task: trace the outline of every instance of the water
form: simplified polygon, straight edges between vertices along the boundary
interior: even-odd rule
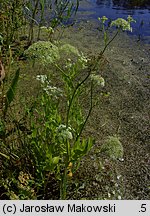
[[[106,16],[111,19],[115,19],[120,17],[123,18],[127,18],[128,15],[131,15],[136,21],[136,23],[132,23],[133,31],[133,32],[128,34],[135,35],[136,35],[138,40],[141,40],[148,44],[150,44],[150,0],[145,1],[127,0],[129,1],[121,0],[81,0],[80,9],[79,7],[80,12],[86,12],[86,14],[83,18],[90,19],[96,19],[105,15]],[[143,4],[139,4],[138,2],[143,2]],[[128,1],[129,2],[131,3],[129,5]]]

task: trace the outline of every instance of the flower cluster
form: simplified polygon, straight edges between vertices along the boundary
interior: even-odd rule
[[[57,97],[62,96],[62,90],[61,89],[54,86],[48,86],[42,89],[47,93],[47,94],[51,96],[55,96],[55,98],[59,98]]]
[[[73,64],[74,65],[73,61],[69,58],[66,60],[66,63],[65,68],[69,69],[72,68]]]
[[[106,16],[105,17],[104,15],[101,19],[100,16],[98,19],[100,22],[101,20],[104,25],[105,21],[109,20],[108,19]]]
[[[67,127],[66,125],[61,124],[61,126],[60,124],[58,128],[57,126],[57,133],[60,140],[61,141],[63,141],[65,139],[73,139],[72,130],[72,128],[71,127]]]
[[[47,33],[52,34],[54,33],[54,29],[51,27],[42,26],[41,29],[46,31]]]
[[[51,86],[51,81],[49,80],[48,79],[47,75],[38,75],[37,74],[36,79],[41,82],[43,90],[49,95],[52,96],[54,96],[57,100],[58,96],[62,96],[62,91],[61,89],[54,86]]]
[[[66,57],[70,57],[73,56],[71,57],[77,56],[75,57],[80,56],[80,54],[77,48],[69,44],[65,44],[63,45],[59,48],[60,54],[61,55],[62,53],[63,57],[65,56]]]
[[[78,63],[80,64],[82,69],[84,69],[88,66],[87,65],[89,59],[87,57],[86,58],[82,52],[81,53],[78,59]]]
[[[76,71],[78,68],[78,70],[87,68],[87,64],[89,59],[87,57],[86,58],[82,52],[81,53],[77,58],[76,61],[71,59],[72,58],[68,58],[66,62],[65,68],[69,69],[73,69],[71,68],[76,67]]]
[[[117,26],[115,27],[122,29],[124,31],[131,31],[132,33],[132,28],[130,24],[132,22],[136,22],[130,15],[129,17],[128,15],[127,20],[123,19],[124,18],[119,18],[111,22],[111,27],[113,26]]]
[[[92,81],[93,81],[98,85],[102,87],[106,86],[105,85],[105,81],[104,78],[99,75],[91,74],[91,76],[90,76]]]
[[[37,74],[36,79],[42,83],[43,84],[47,83],[48,85],[50,81],[48,81],[47,75],[38,75]]]
[[[39,41],[35,43],[30,46],[25,52],[26,57],[33,60],[37,60],[38,62],[39,63],[45,66],[54,62],[57,60],[61,59],[60,58],[58,47],[52,43],[47,41]]]
[[[129,15],[128,14],[127,20],[129,23],[134,22],[136,22],[136,20],[135,20]]]

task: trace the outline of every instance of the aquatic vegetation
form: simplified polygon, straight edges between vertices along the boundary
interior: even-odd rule
[[[33,41],[34,35],[34,25],[37,24],[38,26],[38,34],[37,39],[41,38],[40,37],[41,29],[42,26],[46,26],[48,31],[49,31],[49,36],[51,36],[52,30],[51,32],[51,28],[53,29],[57,27],[58,25],[62,25],[66,22],[77,12],[79,4],[79,1],[77,0],[73,2],[68,0],[49,1],[47,0],[37,0],[33,1],[26,1],[26,3],[24,5],[25,17],[28,17],[29,21],[29,27],[30,25],[29,32],[29,43],[30,45]],[[47,22],[47,15],[49,18],[49,22]],[[38,17],[37,15],[38,13]]]

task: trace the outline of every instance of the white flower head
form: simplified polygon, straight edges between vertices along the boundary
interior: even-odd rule
[[[72,131],[71,127],[66,127],[68,126],[62,124],[58,126],[60,127],[57,128],[57,132],[58,136],[61,141],[64,139],[73,139]]]
[[[102,87],[106,86],[105,85],[105,81],[104,78],[99,75],[91,74],[91,76],[90,76],[92,81],[93,81],[98,85]]]
[[[47,85],[47,86],[42,89],[48,94],[48,95],[53,96],[56,98],[59,96],[62,96],[62,90],[61,89],[54,86]]]
[[[48,80],[47,75],[37,75],[36,78],[39,82],[40,80],[42,84],[43,83],[44,84],[47,80],[47,78]]]
[[[128,14],[127,20],[130,24],[130,22],[135,22],[136,24],[136,20],[135,20],[129,15]]]
[[[74,64],[73,62],[69,57],[66,62],[65,68],[68,68],[69,69],[70,67],[71,69]]]
[[[103,18],[98,17],[98,19],[100,22],[101,20],[103,24],[104,23],[109,19],[105,16],[101,17]]]
[[[47,29],[47,27],[45,26],[41,26],[40,29],[48,30]]]
[[[47,75],[38,75],[37,74],[36,79],[41,82],[41,85],[43,89],[48,95],[53,96],[56,98],[59,96],[62,96],[62,91],[61,89],[54,86],[51,86],[51,81],[49,80],[48,79]]]
[[[135,22],[135,20],[130,16],[128,16],[127,20],[123,19],[124,18],[119,18],[111,22],[111,26],[116,26],[118,28],[122,29],[124,31],[131,31],[132,33],[132,28],[130,24],[131,22]]]

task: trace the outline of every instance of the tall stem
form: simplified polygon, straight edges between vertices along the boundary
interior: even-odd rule
[[[115,38],[118,34],[119,33],[119,29],[114,36],[112,38],[105,46],[103,50],[101,51],[101,55],[103,55],[105,51],[110,44]]]
[[[93,82],[91,82],[91,89],[90,102],[90,108],[87,116],[80,130],[80,131],[77,136],[75,142],[78,140],[81,135],[84,128],[91,114],[93,107]]]
[[[61,200],[65,200],[66,198],[67,183],[67,168],[66,166],[63,174],[63,175],[61,179],[60,192],[60,198]]]
[[[36,0],[35,7],[34,7],[31,21],[29,31],[29,44],[32,43],[33,39],[33,35],[34,37],[33,32],[33,28],[35,20],[35,16],[38,8],[39,2],[39,0]]]
[[[79,83],[77,85],[74,90],[70,101],[69,102],[69,106],[67,112],[67,116],[66,125],[68,128],[69,121],[69,117],[72,104],[76,93],[80,86],[87,80],[90,75],[90,71],[87,76]]]

